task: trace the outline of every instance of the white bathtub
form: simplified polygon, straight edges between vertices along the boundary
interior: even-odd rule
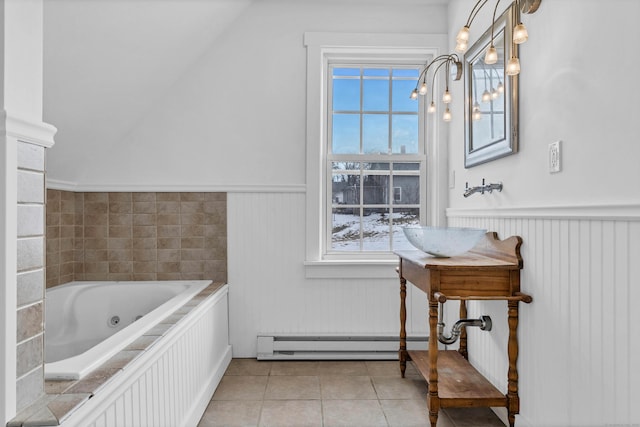
[[[141,282],[74,282],[48,289],[46,293],[45,336],[45,379],[79,379],[102,364],[160,322],[211,283],[208,279],[199,281]]]

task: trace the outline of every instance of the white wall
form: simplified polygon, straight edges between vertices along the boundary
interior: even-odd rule
[[[520,46],[522,71],[519,76],[520,90],[520,150],[517,154],[464,170],[464,142],[462,82],[457,82],[458,101],[450,130],[450,166],[456,173],[456,187],[450,194],[450,206],[456,208],[506,206],[562,205],[640,202],[640,169],[637,165],[640,157],[636,123],[640,113],[637,97],[640,92],[640,82],[635,72],[640,64],[640,58],[629,49],[633,40],[640,40],[640,29],[635,18],[640,12],[640,2],[633,0],[614,0],[606,2],[595,0],[543,0],[536,14],[522,16],[529,31],[529,40]],[[470,0],[457,0],[450,8],[449,18],[452,50],[455,36],[475,2]],[[490,196],[463,198],[464,184],[479,185],[484,177],[491,182],[500,181],[504,182],[504,191]],[[562,172],[555,174],[548,173],[547,144],[562,139]],[[492,7],[486,6],[478,15],[471,28],[471,42],[489,26]]]
[[[640,276],[637,265],[640,237],[640,169],[637,165],[640,150],[634,126],[640,111],[637,100],[640,84],[634,73],[640,62],[627,47],[630,40],[640,40],[640,30],[635,23],[640,4],[633,0],[598,1],[594,0],[543,0],[536,14],[522,16],[529,30],[529,41],[521,46],[520,103],[520,153],[469,169],[464,169],[464,138],[461,103],[456,106],[456,119],[451,123],[449,144],[450,168],[456,172],[456,188],[450,192],[449,224],[455,226],[476,226],[498,231],[501,236],[519,235],[523,237],[522,289],[534,297],[532,305],[521,304],[520,349],[519,361],[521,410],[517,425],[536,426],[576,426],[633,425],[640,423],[640,410],[633,399],[640,394],[640,371],[633,359],[640,349],[640,331],[631,308],[640,302],[637,286]],[[494,330],[489,334],[472,332],[470,339],[470,360],[503,390],[506,386],[506,311],[501,303],[477,303],[470,310],[473,315],[490,314],[494,319]],[[474,3],[470,0],[457,0],[450,6],[449,27],[452,41]],[[464,184],[477,185],[484,179],[504,182],[504,192],[463,198]],[[549,175],[547,164],[547,145],[556,140],[562,140],[562,172]],[[488,27],[491,10],[482,10],[472,27],[472,41]]]

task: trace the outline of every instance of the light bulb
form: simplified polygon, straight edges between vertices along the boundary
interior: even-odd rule
[[[497,86],[497,90],[500,94],[504,93],[504,84],[500,81]]]
[[[455,51],[459,53],[465,53],[468,48],[468,42],[458,41],[455,48]]]
[[[492,43],[487,50],[485,55],[484,62],[489,65],[494,64],[497,62],[498,58],[498,54],[496,49]]]
[[[451,112],[450,111],[448,107],[445,110],[444,114],[443,112],[443,121],[448,122],[450,122],[452,118]]]
[[[491,99],[495,100],[496,99],[499,97],[499,93],[496,89],[492,89],[491,94],[490,92],[491,98]]]
[[[482,102],[489,102],[491,99],[491,95],[488,90],[485,90],[483,93],[481,98]]]
[[[447,88],[443,94],[443,95],[442,99],[445,104],[447,104],[451,102],[452,100],[452,96],[448,89]]]
[[[417,89],[415,89],[411,92],[410,96],[411,97],[409,98],[414,100],[418,98],[418,93]]]
[[[506,74],[510,76],[512,76],[516,75],[520,73],[520,66],[519,59],[516,57],[512,57],[509,61],[506,68]]]
[[[426,82],[423,82],[418,92],[421,95],[426,95],[428,91],[428,90]]]
[[[513,42],[517,44],[521,44],[527,41],[528,39],[528,33],[527,29],[523,23],[520,23],[514,27],[513,32]]]
[[[472,112],[472,120],[477,121],[481,119],[482,115],[478,103],[475,103]]]
[[[428,113],[435,113],[436,111],[436,106],[434,102],[432,101],[428,108]]]
[[[460,30],[457,35],[456,40],[457,43],[462,43],[467,44],[469,40],[469,27],[465,25]]]

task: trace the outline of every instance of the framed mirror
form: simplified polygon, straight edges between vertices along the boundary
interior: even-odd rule
[[[485,63],[485,53],[491,43],[492,33],[491,27],[469,48],[464,57],[465,91],[465,169],[515,153],[518,149],[518,75],[510,76],[506,75],[506,66],[512,55],[518,56],[517,47],[512,41],[512,29],[517,16],[517,7],[513,3],[495,22],[493,28],[493,43],[499,56],[496,63],[489,65]]]

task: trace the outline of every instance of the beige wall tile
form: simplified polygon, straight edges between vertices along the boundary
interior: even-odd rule
[[[46,225],[49,226],[60,226],[61,216],[60,212],[47,212],[47,213],[45,217]]]
[[[84,244],[85,250],[90,249],[107,249],[108,245],[108,243],[107,245],[108,239],[106,238],[85,238],[84,240]]]
[[[158,213],[157,216],[156,220],[158,225],[179,225],[180,223],[180,216],[177,214],[162,214]]]
[[[158,238],[157,241],[157,248],[160,249],[180,249],[181,245],[181,239],[179,238]]]
[[[182,225],[181,228],[181,237],[203,237],[204,235],[204,225],[198,224],[195,224],[191,225]]]
[[[18,307],[38,301],[43,299],[44,295],[44,288],[43,286],[45,274],[43,269],[40,269],[17,274],[17,303]]]
[[[227,193],[223,192],[207,192],[209,193],[204,193],[204,197],[205,201],[218,201],[225,202],[226,204],[227,197]]]
[[[85,274],[88,280],[92,280],[93,279],[88,279],[89,275],[104,274],[108,273],[109,267],[109,263],[105,261],[101,262],[84,262],[84,268]]]
[[[109,203],[118,202],[132,202],[132,193],[130,192],[109,192],[108,195],[108,199]]]
[[[156,261],[157,257],[157,249],[134,249],[132,252],[133,261]]]
[[[85,239],[98,238],[106,238],[108,235],[108,227],[105,223],[104,225],[85,225],[83,234]]]
[[[108,261],[108,249],[84,249],[84,261],[87,263],[104,262]]]
[[[180,201],[180,193],[166,192],[159,192],[161,193],[156,193],[156,200],[157,202],[166,201]]]
[[[200,261],[204,259],[204,255],[205,253],[203,249],[181,249],[180,251],[180,255],[179,259],[183,261]]]
[[[85,206],[87,202],[103,202],[107,203],[108,201],[108,193],[100,192],[87,192],[83,193],[84,196],[84,200]]]
[[[204,213],[188,213],[186,214],[181,214],[180,219],[180,223],[183,225],[197,224],[204,225],[205,215]]]
[[[108,225],[108,213],[104,212],[87,212],[86,209],[83,218],[84,224],[90,226],[104,225]]]
[[[133,202],[132,211],[134,213],[144,213],[151,214],[156,213],[156,203],[155,201],[151,201],[149,202]]]
[[[108,230],[109,238],[132,238],[132,227],[129,225],[110,225]]]
[[[133,214],[133,218],[132,221],[134,226],[154,226],[158,223],[157,216],[156,214]]]
[[[43,363],[43,336],[42,334],[22,343],[17,346],[17,356],[16,373],[19,378]]]
[[[129,261],[129,262],[133,260],[133,253],[131,249],[108,249],[108,262],[124,262]]]
[[[181,258],[181,251],[178,249],[159,249],[157,252],[157,258],[158,262],[180,262]]]
[[[182,280],[181,274],[178,272],[167,273],[163,272],[159,272],[155,275],[157,276],[157,280]]]
[[[26,408],[29,405],[34,402],[44,394],[44,377],[43,368],[33,371],[21,378],[19,378],[16,384],[16,411],[19,412]]]
[[[163,237],[161,238],[170,237],[180,237],[181,235],[181,226],[179,225],[159,225],[157,228],[157,237]]]
[[[176,201],[157,201],[156,204],[156,208],[155,212],[159,214],[180,214],[180,203]]]
[[[132,280],[137,281],[153,281],[158,280],[157,275],[156,273],[133,273],[132,278]]]
[[[203,273],[204,271],[204,262],[202,261],[181,261],[180,264],[180,272],[183,273]]]
[[[110,262],[109,265],[109,273],[133,273],[133,264],[132,260],[127,262]]]
[[[155,273],[157,268],[157,262],[155,261],[133,261],[132,265],[133,267],[133,273]]]
[[[184,202],[185,201],[203,201],[204,199],[204,194],[206,193],[200,192],[184,192],[180,193],[180,200]]]
[[[157,247],[157,239],[155,238],[135,238],[135,235],[132,241],[132,248],[135,249],[156,249]]]
[[[17,312],[17,333],[16,338],[18,342],[20,342],[40,334],[43,330],[43,304],[41,302],[19,309]]]
[[[114,226],[127,226],[131,227],[133,223],[133,215],[130,213],[110,213],[108,221],[109,221],[109,225]]]
[[[136,192],[132,193],[132,201],[135,202],[155,202],[156,198],[156,193],[150,192]]]
[[[203,249],[204,247],[204,238],[202,237],[188,237],[180,239],[180,247],[183,249]]]
[[[180,271],[180,262],[158,262],[157,267],[158,265],[158,273],[179,273]]]
[[[148,238],[152,238],[155,240],[157,236],[157,227],[153,226],[132,226],[132,235],[134,239],[138,240],[142,240]]]

